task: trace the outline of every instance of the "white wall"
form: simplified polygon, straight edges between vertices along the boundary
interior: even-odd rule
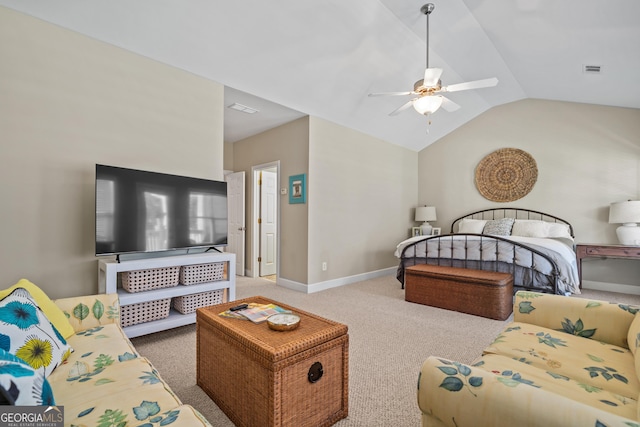
[[[39,285],[53,298],[93,293],[97,291],[97,261],[94,255],[94,167],[98,163],[213,179],[223,179],[223,89],[221,85],[16,12],[0,6],[0,201],[0,265],[4,289],[24,276]]]
[[[436,205],[438,218],[436,225],[448,231],[452,220],[469,212],[499,206],[515,206],[549,212],[574,224],[577,243],[616,243],[615,229],[618,225],[608,224],[608,209],[611,202],[639,198],[640,191],[640,110],[530,99],[495,107],[419,153],[419,204]],[[531,154],[538,164],[538,179],[531,192],[521,199],[510,203],[497,203],[484,199],[474,186],[475,168],[482,158],[497,149],[506,147],[519,148]],[[591,281],[630,284],[640,284],[640,263],[634,261],[590,259],[584,262],[584,278]]]
[[[398,266],[398,262],[393,254],[396,244],[409,236],[409,230],[412,225],[411,211],[415,206],[418,189],[417,177],[418,157],[417,153],[319,118],[310,117],[308,192],[309,224],[308,284],[315,284]],[[322,262],[327,262],[327,271],[322,271]]]

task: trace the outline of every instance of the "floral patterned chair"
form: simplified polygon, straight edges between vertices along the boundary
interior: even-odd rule
[[[179,427],[210,426],[207,420],[191,406],[183,404],[164,381],[149,361],[138,354],[120,326],[120,308],[117,294],[103,294],[51,300],[35,285],[23,279],[10,288],[0,292],[0,369],[0,396],[7,404],[40,405],[59,405],[64,407],[64,426],[166,426]],[[26,337],[20,342],[20,333]],[[12,326],[16,331],[9,333]]]
[[[640,382],[637,374],[640,367],[640,315],[636,315],[640,307],[599,301],[521,291],[516,294],[514,305],[514,322],[508,325],[475,363],[468,365],[436,357],[429,357],[422,366],[418,383],[418,403],[421,410],[423,426],[481,427],[518,426],[636,426],[640,427],[638,401],[640,394]]]

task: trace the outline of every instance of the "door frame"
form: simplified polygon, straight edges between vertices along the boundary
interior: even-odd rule
[[[236,252],[236,275],[242,276],[246,276],[246,246],[247,242],[246,235],[247,237],[246,229],[247,231],[246,222],[246,173],[244,170],[235,172],[225,170],[224,175],[224,179],[227,184],[229,175],[242,174],[242,210],[240,213],[242,216],[241,231],[242,229],[241,248],[234,248],[237,250],[241,253]],[[228,239],[228,245],[226,251],[231,250],[231,239]],[[231,235],[231,216],[229,216],[229,235]]]
[[[252,252],[250,265],[251,271],[251,277],[255,278],[259,276],[258,255],[260,251],[259,242],[258,220],[260,212],[259,207],[260,199],[260,195],[258,183],[258,172],[262,170],[275,168],[277,176],[276,179],[277,190],[276,194],[278,207],[277,212],[276,250],[277,251],[276,268],[276,281],[280,276],[280,243],[281,221],[280,191],[281,187],[281,181],[280,160],[276,161],[252,166],[251,171],[252,186],[251,187],[252,198],[251,227],[251,244]]]

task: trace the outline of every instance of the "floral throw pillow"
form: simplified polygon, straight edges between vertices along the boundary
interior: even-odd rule
[[[70,354],[73,350],[40,309],[26,289],[22,288],[17,288],[0,301],[0,348],[16,356],[26,362],[37,371],[43,373],[46,379]]]
[[[75,332],[68,319],[59,307],[49,298],[45,292],[36,285],[25,279],[21,279],[17,283],[6,289],[0,291],[0,300],[12,292],[15,288],[23,288],[27,290],[40,309],[44,312],[45,315],[51,322],[66,340],[75,333]]]
[[[55,405],[52,390],[47,380],[42,372],[38,372],[25,362],[17,357],[1,349],[0,350],[0,401],[2,404],[26,406],[40,406],[44,405],[48,406]]]
[[[484,227],[483,233],[486,234],[502,236],[507,236],[511,235],[511,231],[514,223],[514,218],[503,218],[501,219],[488,221]]]

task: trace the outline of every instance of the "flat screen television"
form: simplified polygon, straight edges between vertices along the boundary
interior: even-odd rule
[[[209,248],[227,245],[228,232],[227,182],[195,178],[96,164],[95,183],[95,256],[133,253],[156,252],[189,248]]]

